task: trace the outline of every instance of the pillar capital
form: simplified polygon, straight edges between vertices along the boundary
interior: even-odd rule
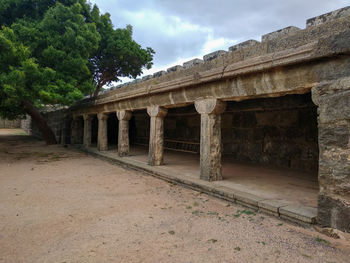
[[[224,102],[214,98],[209,98],[205,99],[195,100],[195,105],[196,111],[200,114],[220,114],[224,112],[226,107],[226,102]]]
[[[127,110],[120,110],[122,111],[117,111],[116,114],[119,121],[125,120],[126,121],[130,120],[132,116],[132,112]]]
[[[147,107],[147,112],[150,117],[159,117],[163,118],[165,117],[167,113],[167,109],[159,106],[149,106],[151,107]]]
[[[100,120],[104,121],[108,119],[108,114],[104,113],[98,113],[97,116],[98,120]]]
[[[92,119],[94,117],[91,115],[87,114],[83,114],[83,117],[84,121],[88,121]]]

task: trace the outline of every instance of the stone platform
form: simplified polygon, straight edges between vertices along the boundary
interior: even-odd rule
[[[119,157],[117,149],[111,149],[108,151],[99,151],[94,147],[85,148],[81,147],[78,148],[99,158],[133,169],[138,170],[167,181],[185,186],[198,191],[224,199],[228,201],[237,203],[250,208],[256,210],[301,224],[316,224],[318,187],[317,178],[310,174],[294,171],[288,171],[281,169],[271,168],[255,165],[235,162],[227,157],[223,157],[223,181],[218,181],[210,182],[199,179],[199,156],[195,154],[165,151],[164,166],[151,166],[147,164],[147,147],[138,146],[131,148],[129,157]]]

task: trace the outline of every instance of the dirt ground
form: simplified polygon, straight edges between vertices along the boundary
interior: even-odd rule
[[[8,136],[9,131],[1,130],[0,135],[0,262],[153,262],[334,262],[349,262],[350,254],[350,244],[346,240],[330,238],[315,231],[311,228],[303,228],[264,214],[256,213],[246,208],[157,179],[147,175],[120,167],[61,146],[48,146],[27,136],[23,136],[21,131],[10,131],[16,135]]]

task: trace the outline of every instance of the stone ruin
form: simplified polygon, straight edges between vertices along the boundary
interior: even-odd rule
[[[139,79],[115,87],[102,93],[95,99],[85,98],[64,112],[47,114],[48,120],[55,120],[56,134],[61,143],[80,144],[87,148],[95,144],[99,151],[107,151],[112,143],[117,145],[119,156],[128,156],[130,145],[145,145],[149,148],[148,160],[149,168],[163,165],[164,148],[178,151],[198,153],[200,157],[200,178],[203,182],[223,180],[221,160],[222,155],[228,155],[237,160],[287,169],[293,169],[312,173],[319,186],[317,213],[317,224],[350,232],[350,6],[307,20],[305,30],[292,26],[263,35],[261,41],[251,40],[230,47],[228,51],[220,50],[206,55],[201,59],[195,59]],[[281,214],[282,208],[278,207],[276,211]]]

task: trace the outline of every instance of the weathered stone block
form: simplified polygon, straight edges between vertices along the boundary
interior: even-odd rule
[[[237,44],[230,47],[229,46],[229,51],[232,52],[239,50],[246,47],[256,45],[260,43],[259,41],[254,40],[250,39],[250,40],[245,41]]]
[[[150,79],[154,76],[150,75],[147,75],[141,78],[143,79],[141,80],[145,81]]]
[[[312,99],[315,104],[319,106],[318,110],[319,116],[319,123],[322,124],[335,121],[340,120],[350,119],[350,78],[344,78],[333,82],[329,82],[323,83],[316,87],[312,89]]]
[[[317,215],[317,208],[300,205],[289,205],[280,208],[279,211],[281,215],[281,217],[285,217],[286,219],[302,221],[303,222],[310,223],[315,223]]]
[[[343,231],[350,232],[350,202],[346,202],[343,200],[337,199],[326,195],[320,194],[318,198],[318,213],[317,220],[319,224],[323,226],[336,228]]]
[[[199,59],[196,58],[196,59],[191,60],[183,63],[183,67],[184,69],[188,69],[196,65],[203,64],[204,62],[203,60]]]
[[[306,27],[317,26],[330,21],[344,17],[350,16],[350,6],[349,6],[324,14],[308,19],[307,19],[306,23]]]
[[[266,34],[262,36],[262,42],[266,42],[267,41],[292,35],[296,33],[302,29],[292,26],[290,26],[285,28]]]
[[[167,69],[168,74],[169,73],[182,70],[184,68],[182,66],[178,65],[171,67]]]
[[[160,71],[155,73],[154,72],[153,77],[160,77],[166,74],[168,72],[164,71]]]
[[[336,147],[347,148],[349,144],[350,138],[350,129],[349,125],[346,121],[342,121],[336,123],[319,125],[319,130],[318,128],[319,134],[318,133],[319,143],[323,147]]]
[[[203,56],[203,60],[206,61],[210,61],[217,58],[222,56],[228,52],[223,50],[219,50],[214,52],[213,52]]]

